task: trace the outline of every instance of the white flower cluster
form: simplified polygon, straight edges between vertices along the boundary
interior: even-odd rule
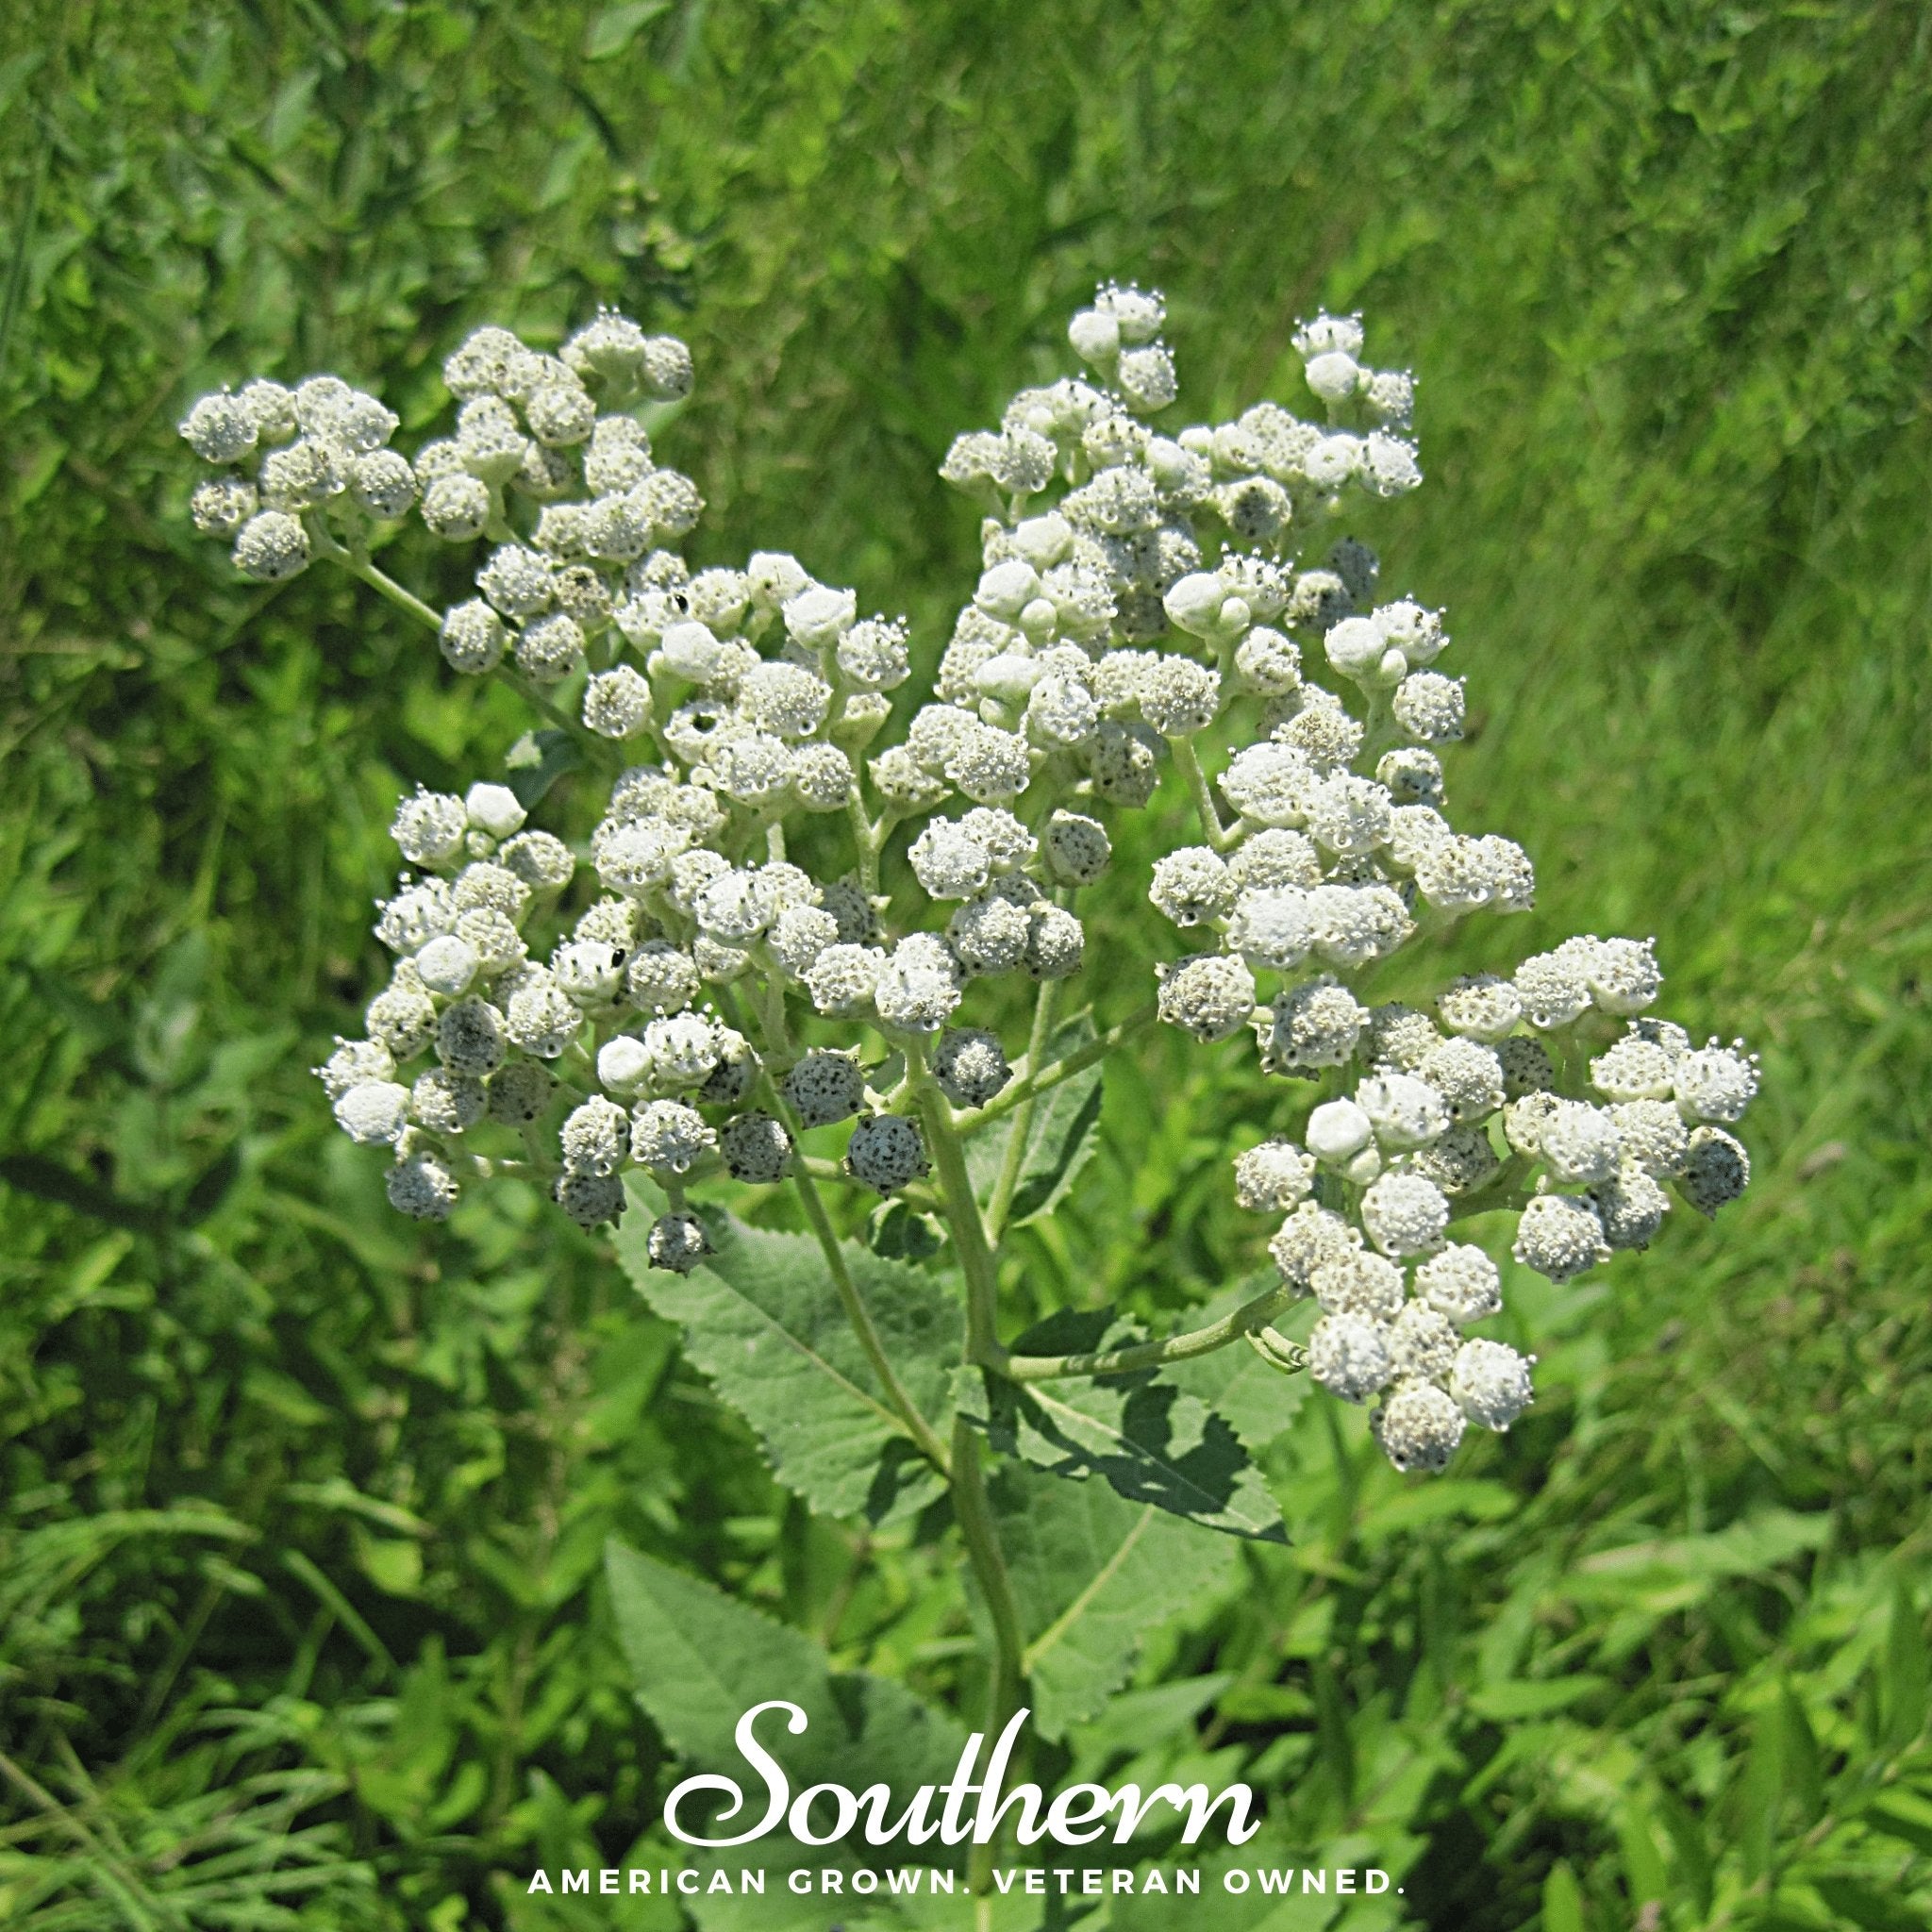
[[[417,480],[409,461],[388,446],[399,419],[377,399],[333,375],[315,375],[291,390],[266,377],[249,381],[238,394],[222,391],[198,398],[179,426],[181,436],[215,473],[197,485],[191,500],[192,519],[202,533],[233,539],[233,561],[242,575],[260,582],[279,582],[306,569],[319,543],[331,543],[330,519],[341,529],[394,523],[405,517],[417,497]]]
[[[1353,1096],[1316,1108],[1304,1138],[1242,1156],[1237,1188],[1245,1206],[1291,1212],[1274,1247],[1285,1279],[1322,1301],[1312,1372],[1351,1401],[1380,1394],[1379,1436],[1401,1466],[1439,1466],[1469,1418],[1501,1429],[1530,1399],[1525,1363],[1457,1327],[1494,1311],[1495,1272],[1474,1247],[1444,1245],[1457,1210],[1520,1205],[1517,1257],[1558,1280],[1653,1234],[1674,1189],[1706,1212],[1742,1189],[1748,1162],[1728,1132],[1757,1082],[1748,1059],[1641,1017],[1658,985],[1647,945],[1577,939],[1500,980],[1458,981],[1431,1017],[1357,998],[1358,976],[1427,925],[1530,906],[1534,874],[1520,846],[1451,827],[1438,747],[1460,736],[1465,705],[1441,615],[1407,598],[1377,602],[1375,555],[1349,537],[1305,561],[1306,540],[1341,510],[1415,488],[1411,378],[1364,366],[1359,319],[1320,316],[1294,336],[1323,423],[1263,402],[1228,423],[1156,430],[1177,388],[1159,295],[1107,284],[1069,334],[1092,375],[1021,391],[995,429],[958,438],[941,475],[985,502],[981,575],[902,738],[874,748],[912,670],[907,629],[778,552],[693,572],[677,549],[703,508],[690,478],[657,465],[638,405],[682,397],[692,378],[685,346],[607,311],[550,356],[494,327],[476,330],[444,365],[458,423],[408,464],[386,448],[395,417],[331,376],[202,398],[182,432],[223,474],[196,492],[196,522],[236,539],[239,568],[270,578],[327,555],[436,619],[368,564],[369,521],[420,510],[438,537],[486,543],[471,596],[441,614],[442,654],[465,674],[510,668],[621,765],[600,820],[577,845],[527,826],[518,793],[502,784],[404,800],[392,829],[408,869],[375,925],[396,966],[357,1039],[319,1069],[345,1132],[394,1150],[390,1197],[411,1215],[447,1216],[465,1173],[540,1172],[568,1214],[589,1227],[622,1213],[625,1169],[648,1171],[671,1199],[648,1243],[658,1265],[689,1270],[709,1248],[685,1191],[710,1174],[770,1184],[797,1169],[799,1134],[850,1121],[843,1174],[880,1194],[919,1188],[931,1164],[915,1105],[924,1079],[967,1114],[996,1100],[1016,1074],[999,1037],[960,1013],[974,982],[1009,974],[1050,985],[1080,970],[1086,936],[1073,903],[1110,864],[1108,809],[1144,806],[1171,770],[1192,800],[1200,838],[1156,862],[1152,904],[1202,943],[1159,972],[1159,1017],[1211,1043],[1252,1029],[1266,1071],[1310,1080],[1355,1067]],[[1583,1071],[1541,1041],[1609,1017],[1630,1027]]]
[[[1530,1361],[1503,1343],[1457,1332],[1501,1311],[1500,1271],[1483,1249],[1449,1239],[1456,1221],[1494,1209],[1517,1210],[1514,1259],[1558,1283],[1654,1239],[1675,1196],[1707,1216],[1742,1192],[1750,1172],[1744,1147],[1728,1132],[1757,1091],[1757,1068],[1739,1044],[1694,1049],[1681,1027],[1642,1015],[1661,984],[1650,944],[1585,936],[1523,962],[1513,977],[1470,976],[1454,981],[1430,1015],[1394,1003],[1365,1008],[1331,981],[1327,1000],[1348,1000],[1342,1058],[1360,1068],[1351,1093],[1315,1106],[1301,1139],[1267,1141],[1236,1160],[1236,1198],[1248,1209],[1287,1213],[1271,1250],[1284,1284],[1321,1307],[1306,1357],[1316,1381],[1352,1404],[1380,1397],[1374,1430],[1397,1468],[1441,1469],[1471,1422],[1502,1432],[1531,1401]]]

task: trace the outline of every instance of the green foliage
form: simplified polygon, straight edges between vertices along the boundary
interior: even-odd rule
[[[989,1372],[964,1371],[956,1392],[960,1411],[1002,1452],[1079,1482],[1097,1476],[1130,1503],[1144,1504],[1206,1526],[1243,1536],[1281,1539],[1280,1512],[1226,1420],[1161,1374],[1149,1371],[1082,1381],[1018,1385]],[[1080,1315],[1069,1312],[1019,1337],[1015,1353],[1041,1355],[1086,1353],[1141,1339],[1111,1322],[1106,1313]]]
[[[982,1207],[992,1199],[1003,1169],[1009,1159],[1017,1159],[1016,1178],[1011,1187],[1008,1225],[1015,1227],[1057,1210],[1067,1198],[1082,1170],[1097,1152],[1104,1068],[1097,1064],[1072,1074],[1041,1097],[1022,1119],[1018,1113],[995,1122],[967,1143],[968,1168]],[[1085,1017],[1058,1030],[1047,1042],[1042,1064],[1056,1063],[1096,1038],[1091,1020]],[[1011,1142],[1024,1126],[1025,1137],[1019,1156],[1011,1155]]]
[[[709,498],[706,561],[776,543],[912,620],[929,662],[974,537],[931,474],[952,433],[984,421],[1099,273],[1161,282],[1193,408],[1280,389],[1291,316],[1323,302],[1369,309],[1376,355],[1415,363],[1427,490],[1373,529],[1395,588],[1446,604],[1477,709],[1451,774],[1458,815],[1525,838],[1541,864],[1540,911],[1461,943],[1449,968],[1484,970],[1576,929],[1657,931],[1676,1012],[1764,1049],[1754,1191],[1720,1235],[1682,1226],[1584,1285],[1506,1284],[1541,1360],[1539,1409],[1430,1488],[1395,1478],[1346,1417],[1235,1349],[1161,1378],[1224,1415],[1289,1541],[1210,1537],[1099,1482],[1006,1471],[996,1500],[1067,1535],[1016,1545],[1029,1639],[1040,1643],[1141,1522],[1141,1540],[1040,1661],[1041,1776],[1255,1783],[1269,1793],[1266,1862],[1379,1862],[1405,1889],[1386,1901],[1202,1899],[1201,1926],[1889,1928],[1932,1918],[1924,1504],[1931,1419],[1924,840],[1928,781],[1928,50],[1921,10],[1892,0],[1775,9],[1450,4],[745,6],[24,5],[0,57],[0,1919],[25,1926],[673,1927],[675,1914],[524,1895],[530,1867],[665,1861],[654,1821],[681,1744],[634,1677],[604,1548],[617,1537],[669,1603],[725,1607],[928,1709],[978,1697],[973,1616],[941,1524],[808,1502],[761,1457],[787,1422],[650,1306],[535,1199],[501,1189],[432,1238],[396,1223],[303,1072],[355,1018],[393,798],[497,763],[526,722],[343,580],[245,589],[187,531],[176,416],[197,390],[243,371],[341,367],[428,435],[438,359],[470,324],[502,318],[544,340],[606,299],[691,336],[701,388],[665,438]],[[1119,1308],[1151,1333],[1225,1311],[1266,1234],[1228,1208],[1226,1157],[1278,1123],[1240,1055],[1158,1038],[1120,1062],[1007,1259],[1008,1298],[1042,1322]],[[1104,1025],[1144,999],[1154,954],[1130,837],[1092,932]],[[700,1333],[750,1317],[726,1251],[687,1285]],[[544,823],[580,830],[587,789],[536,747]],[[931,1293],[944,1264],[902,1243],[877,1292]],[[1187,1593],[1145,1552],[1174,1536],[1209,1574]],[[408,537],[396,568],[454,592],[442,555]],[[1173,1923],[1157,1897],[1107,1905],[1115,1932]],[[856,1496],[882,1441],[809,1478]],[[785,1210],[745,1202],[759,1244],[792,1238]],[[1157,799],[1143,840],[1172,844],[1179,797]]]
[[[1157,1503],[1131,1501],[1101,1482],[1048,1482],[1016,1462],[1002,1465],[993,1486],[994,1507],[1027,1641],[1024,1656],[1038,1730],[1046,1739],[1063,1738],[1070,1725],[1093,1718],[1135,1670],[1143,1633],[1228,1587],[1238,1569],[1234,1545],[1224,1541],[1206,1547]]]
[[[662,1210],[648,1181],[631,1180],[637,1208],[615,1239],[620,1261],[653,1311],[683,1326],[685,1357],[752,1425],[778,1479],[817,1511],[883,1524],[929,1505],[943,1493],[943,1484],[908,1438],[856,1339],[821,1249],[808,1236],[760,1231],[722,1216],[712,1225],[718,1254],[686,1277],[651,1268],[643,1250],[649,1216]],[[930,1277],[847,1243],[846,1266],[906,1391],[932,1423],[945,1424],[949,1383],[961,1348],[962,1315]]]

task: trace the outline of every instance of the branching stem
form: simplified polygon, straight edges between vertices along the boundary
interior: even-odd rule
[[[1095,1376],[1125,1374],[1208,1355],[1260,1330],[1288,1307],[1293,1298],[1293,1289],[1283,1283],[1248,1301],[1216,1323],[1165,1339],[1098,1352],[1048,1357],[1013,1356],[1001,1349],[988,1364],[1013,1380],[1023,1382],[1046,1380],[1071,1376]]]
[[[811,1172],[802,1162],[793,1168],[792,1184],[824,1256],[845,1315],[887,1400],[916,1445],[941,1472],[950,1475],[951,1459],[947,1451],[897,1376],[855,1281],[842,1246]],[[770,1104],[796,1141],[798,1124],[767,1067],[761,1077]],[[759,1033],[768,1045],[775,1044],[766,1014],[759,1012]],[[783,1032],[782,993],[778,1003],[780,1038]]]
[[[1167,741],[1175,764],[1185,779],[1205,837],[1216,852],[1227,851],[1236,841],[1236,833],[1223,825],[1206,775],[1191,740],[1187,738],[1172,738]]]
[[[1126,1040],[1154,1023],[1158,1017],[1158,1006],[1151,1002],[1083,1045],[1041,1069],[1029,1056],[1026,1071],[999,1095],[980,1108],[958,1111],[951,1117],[954,1127],[961,1136],[969,1136],[1109,1055]]]

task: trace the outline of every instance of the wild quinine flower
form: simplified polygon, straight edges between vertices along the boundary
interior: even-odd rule
[[[704,509],[695,483],[665,464],[636,410],[691,391],[686,347],[607,309],[549,354],[495,326],[473,331],[444,363],[455,420],[408,460],[390,447],[398,421],[377,399],[326,375],[289,387],[264,377],[196,401],[180,430],[210,473],[192,492],[192,519],[264,583],[335,559],[430,619],[452,672],[510,678],[582,725],[581,758],[610,774],[603,814],[573,842],[525,821],[543,797],[543,759],[520,746],[505,782],[403,799],[391,828],[405,870],[375,924],[392,975],[318,1074],[350,1138],[391,1150],[390,1198],[407,1215],[443,1220],[471,1178],[527,1173],[583,1227],[614,1222],[640,1170],[669,1198],[645,1244],[654,1265],[689,1273],[714,1249],[688,1191],[716,1176],[753,1188],[835,1172],[881,1195],[928,1185],[935,1104],[967,1130],[1035,1069],[986,1024],[985,980],[1034,981],[1050,1013],[1086,959],[1078,896],[1110,870],[1112,815],[1146,807],[1166,775],[1195,822],[1153,865],[1147,897],[1181,938],[1150,988],[1156,1014],[1214,1051],[1248,1033],[1305,1123],[1240,1154],[1236,1200],[1281,1221],[1271,1246],[1285,1294],[1317,1301],[1306,1368],[1341,1400],[1374,1404],[1374,1434],[1398,1469],[1441,1469],[1469,1425],[1505,1431],[1531,1402],[1530,1357],[1468,1329],[1501,1313],[1503,1274],[1457,1224],[1489,1212],[1513,1218],[1512,1260],[1560,1282],[1656,1238],[1674,1199],[1712,1214],[1749,1180],[1736,1124],[1758,1085],[1752,1058],[1649,1016],[1662,979],[1649,941],[1580,936],[1501,974],[1453,978],[1426,1007],[1375,1002],[1367,983],[1390,956],[1470,916],[1527,910],[1535,874],[1521,846],[1451,822],[1441,749],[1463,736],[1467,702],[1444,613],[1383,589],[1379,558],[1336,522],[1419,486],[1410,375],[1369,366],[1361,318],[1320,314],[1295,330],[1310,413],[1262,401],[1227,422],[1170,425],[1178,381],[1159,294],[1108,282],[1068,328],[1086,374],[1017,394],[997,425],[958,438],[940,474],[984,506],[980,570],[901,741],[877,742],[916,657],[908,627],[780,551],[693,572],[680,547]],[[480,545],[466,594],[432,612],[383,577],[370,553],[412,510],[444,542]],[[841,1135],[842,1163],[803,1158],[801,1135]]]

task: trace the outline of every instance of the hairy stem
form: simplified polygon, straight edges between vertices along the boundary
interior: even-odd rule
[[[1175,764],[1185,779],[1204,834],[1211,847],[1218,852],[1226,851],[1236,842],[1234,833],[1223,826],[1205,774],[1191,740],[1187,738],[1172,738],[1167,741]]]
[[[967,1361],[983,1363],[998,1351],[996,1311],[998,1291],[996,1264],[966,1165],[962,1142],[954,1125],[947,1103],[915,1046],[908,1052],[908,1069],[938,1173],[940,1191],[967,1288]]]
[[[840,1162],[820,1157],[799,1156],[796,1160],[800,1168],[816,1181],[856,1191],[876,1199],[874,1191],[847,1173]],[[943,1213],[943,1205],[930,1189],[914,1181],[897,1191],[898,1197],[924,1211]]]
[[[878,861],[881,842],[869,817],[858,787],[856,783],[847,800],[847,816],[857,858],[860,885],[869,901],[876,896],[878,889]]]
[[[1293,1300],[1293,1289],[1283,1283],[1246,1302],[1217,1323],[1161,1340],[1098,1352],[1048,1357],[1014,1356],[1000,1350],[991,1364],[1010,1379],[1023,1382],[1071,1376],[1093,1376],[1124,1374],[1208,1355],[1262,1329]]]
[[[1038,1087],[1014,1108],[1013,1124],[985,1216],[988,1240],[996,1245],[1005,1228],[1024,1161],[1038,1095]],[[1044,978],[1039,987],[1027,1051],[1028,1073],[1041,1066],[1056,1016],[1060,982]]]
[[[985,1485],[979,1436],[962,1416],[954,1424],[951,1489],[955,1512],[971,1564],[992,1623],[994,1639],[984,1728],[989,1740],[996,1739],[1018,1707],[1023,1672],[1024,1637],[1019,1612]],[[995,1843],[974,1843],[969,1856],[968,1888],[982,1898],[990,1891],[997,1847]]]
[[[792,1184],[824,1256],[845,1316],[891,1407],[916,1445],[942,1473],[951,1474],[948,1453],[898,1378],[854,1279],[841,1241],[811,1172],[802,1163],[793,1168]],[[767,1067],[761,1078],[771,1106],[796,1141],[799,1125]],[[759,1034],[769,1048],[784,1041],[782,993],[778,999],[777,1036],[775,1041],[766,1013],[759,1013]]]
[[[951,1475],[953,1459],[898,1379],[854,1280],[841,1245],[813,1177],[801,1168],[793,1172],[793,1185],[827,1263],[842,1309],[887,1398],[916,1445],[942,1473]]]
[[[312,520],[308,526],[320,555],[336,563],[440,636],[443,619],[435,609],[368,559],[342,547],[324,530],[318,537],[319,524]],[[581,725],[550,701],[526,679],[501,663],[492,672],[550,722],[593,753],[596,762],[614,768],[616,759],[613,748],[585,731]]]

